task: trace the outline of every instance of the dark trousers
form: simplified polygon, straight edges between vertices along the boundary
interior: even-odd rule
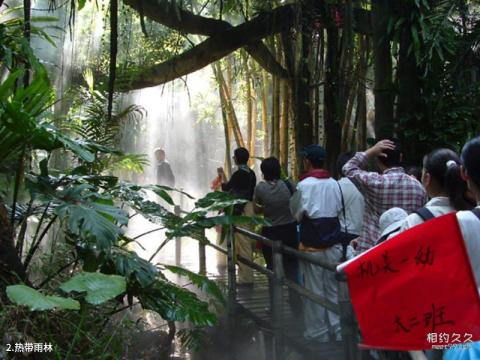
[[[289,224],[267,227],[263,227],[262,231],[262,235],[274,241],[281,241],[283,245],[298,249],[297,224],[294,222]],[[285,277],[292,282],[298,283],[299,269],[298,259],[291,255],[283,254],[282,258]],[[302,302],[300,296],[293,290],[289,289],[289,300],[291,309],[294,314],[300,314],[302,310]],[[262,251],[268,269],[273,270],[272,248],[263,244]]]

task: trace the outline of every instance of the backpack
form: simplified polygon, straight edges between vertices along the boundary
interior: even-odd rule
[[[476,207],[478,208],[475,208],[471,210],[473,214],[477,216],[480,221],[480,208]]]
[[[345,227],[343,232],[341,228],[340,231],[339,238],[338,242],[342,244],[342,255],[341,262],[346,261],[346,258],[347,248],[351,241],[357,237],[357,235],[351,234],[348,232],[347,221],[344,198],[340,183],[337,180],[337,183],[339,187],[341,197],[343,218],[344,218],[345,223]]]
[[[422,207],[413,212],[415,213],[422,218],[423,221],[425,222],[434,218],[435,218],[434,214],[429,210],[425,207]]]
[[[379,238],[376,244],[378,245],[379,244],[386,241],[389,237],[391,235],[397,232],[402,228],[400,227],[398,227],[394,229],[386,234],[385,234]]]
[[[291,196],[294,194],[294,190],[291,183],[287,180],[282,180],[282,181],[285,185],[289,191]]]

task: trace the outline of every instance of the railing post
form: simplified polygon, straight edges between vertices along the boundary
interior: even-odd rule
[[[199,273],[203,275],[207,274],[206,273],[206,246],[204,242],[202,241],[200,241],[198,242],[199,246]],[[205,229],[203,232],[205,237]]]
[[[234,228],[231,224],[227,229],[226,239],[227,241],[227,264],[228,286],[228,306],[230,312],[234,312],[236,305],[236,273],[235,269],[234,248]]]
[[[272,359],[275,360],[280,360],[284,358],[284,351],[285,351],[283,339],[283,289],[284,275],[283,262],[281,250],[281,242],[277,241],[273,241],[272,248],[273,270],[274,273],[273,278],[270,282],[272,287],[272,293],[271,291],[272,300],[271,302],[272,306],[273,324]]]
[[[181,261],[181,237],[175,237],[175,263],[178,267],[180,265]],[[181,213],[181,209],[179,205],[175,205],[174,207],[174,211],[175,215],[180,216]]]
[[[346,281],[345,274],[338,274],[337,272],[336,276],[338,283],[338,301],[340,312],[340,319],[342,339],[344,350],[344,358],[347,360],[356,360],[360,358],[360,353],[358,347],[358,335],[357,326],[352,305],[350,301],[348,287]]]

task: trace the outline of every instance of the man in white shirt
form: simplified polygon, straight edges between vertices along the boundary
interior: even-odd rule
[[[358,190],[356,186],[343,174],[342,170],[343,166],[356,154],[353,152],[347,152],[340,155],[337,161],[337,170],[339,179],[338,182],[341,188],[343,199],[343,204],[345,208],[345,217],[342,211],[339,218],[342,232],[347,232],[358,237],[361,233],[363,222],[365,204],[363,195]]]
[[[305,173],[300,177],[300,181],[297,187],[297,191],[291,199],[290,207],[293,217],[300,223],[300,239],[299,250],[308,252],[317,258],[330,263],[337,263],[342,257],[342,245],[335,242],[339,239],[340,225],[338,217],[342,208],[339,184],[330,176],[328,171],[323,169],[323,165],[326,154],[325,150],[319,145],[309,145],[301,153],[304,157],[303,162]],[[340,321],[337,315],[306,299],[304,306],[305,328],[304,337],[308,339],[326,343],[331,339],[340,340]],[[315,293],[335,303],[338,303],[337,285],[334,273],[305,261],[300,261],[300,271],[303,275],[305,287]]]

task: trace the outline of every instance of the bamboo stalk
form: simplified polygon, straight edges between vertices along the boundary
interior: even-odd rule
[[[258,100],[257,92],[253,83],[252,84],[252,104],[253,102],[252,111],[252,123],[250,137],[250,153],[251,157],[257,156],[256,155],[256,137],[257,129],[258,113],[257,98]]]
[[[262,121],[263,143],[263,156],[268,158],[269,150],[269,142],[268,119],[268,76],[265,70],[262,70],[262,86],[261,90],[262,112]]]
[[[219,75],[221,71],[219,62],[212,65],[212,70],[219,86],[219,93],[221,105],[222,118],[224,130],[225,140],[225,174],[229,177],[231,173],[232,164],[231,163],[231,131],[229,125],[227,113],[227,106],[225,98],[223,94],[221,82]]]
[[[225,101],[226,107],[226,113],[230,124],[231,124],[237,147],[245,147],[245,145],[241,131],[238,122],[232,100],[231,93],[230,89],[225,80],[221,69],[218,68],[217,75],[222,93],[222,95]]]
[[[289,87],[287,81],[283,80],[281,81],[282,99],[282,109],[280,119],[279,140],[280,144],[280,162],[283,169],[287,170],[288,162],[288,131],[290,104],[290,94]]]

